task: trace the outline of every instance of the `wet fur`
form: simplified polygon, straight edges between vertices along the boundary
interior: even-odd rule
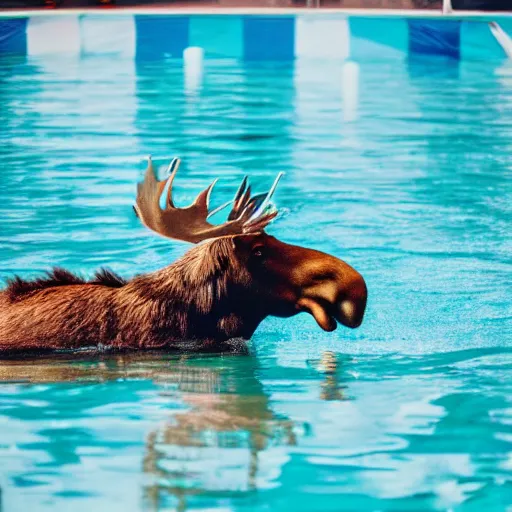
[[[33,280],[25,280],[17,276],[7,281],[7,288],[4,292],[11,303],[21,300],[30,293],[53,287],[74,285],[87,284],[95,284],[114,288],[118,288],[125,285],[127,281],[108,269],[102,269],[96,273],[93,279],[88,281],[64,269],[56,267],[51,271],[47,272],[45,277],[37,278]]]
[[[117,349],[139,349],[182,348],[204,350],[218,347],[231,338],[249,338],[266,314],[255,306],[255,293],[250,289],[249,276],[235,256],[232,239],[224,238],[205,243],[194,248],[173,264],[157,272],[138,276],[128,281],[107,270],[100,270],[91,281],[83,279],[63,269],[54,269],[44,277],[30,281],[15,277],[0,295],[0,353],[79,349],[93,346]]]

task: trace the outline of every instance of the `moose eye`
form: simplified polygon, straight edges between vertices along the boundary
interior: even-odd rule
[[[252,256],[256,258],[261,258],[264,256],[263,247],[261,246],[256,246],[256,247],[252,249]]]

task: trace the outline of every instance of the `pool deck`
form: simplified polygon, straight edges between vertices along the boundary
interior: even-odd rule
[[[512,12],[496,11],[454,11],[450,13],[444,14],[439,10],[425,9],[406,10],[402,9],[355,9],[326,7],[322,8],[302,8],[224,7],[214,4],[206,7],[203,3],[199,6],[190,6],[190,4],[179,4],[165,5],[159,4],[155,6],[79,8],[38,9],[0,9],[0,17],[17,17],[77,14],[100,14],[105,16],[123,14],[157,14],[180,15],[186,14],[195,15],[239,15],[243,14],[262,15],[271,15],[275,16],[305,14],[309,16],[324,16],[330,14],[371,17],[381,18],[386,17],[472,19],[483,21],[491,21],[501,18],[512,19]]]

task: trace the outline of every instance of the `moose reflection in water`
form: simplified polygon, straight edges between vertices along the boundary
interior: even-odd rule
[[[177,510],[186,510],[189,502],[196,495],[205,493],[221,496],[243,494],[261,487],[267,487],[280,471],[280,467],[287,459],[286,452],[282,447],[295,445],[301,428],[285,418],[276,417],[269,404],[269,400],[256,376],[257,362],[252,358],[237,359],[230,358],[222,365],[181,364],[172,379],[177,381],[180,397],[189,409],[173,415],[166,424],[148,435],[143,466],[144,472],[153,477],[153,482],[146,487],[144,495],[147,507],[152,510],[158,510],[163,506],[175,506]]]
[[[0,382],[46,383],[67,382],[100,383],[130,382],[153,381],[164,404],[174,404],[169,415],[164,409],[163,423],[146,431],[140,469],[146,476],[141,494],[146,509],[155,510],[168,506],[185,511],[197,495],[242,496],[254,490],[271,486],[288,459],[288,448],[297,444],[311,426],[296,423],[275,413],[262,383],[257,376],[262,373],[257,357],[237,356],[219,357],[203,357],[155,358],[155,354],[141,354],[106,356],[96,361],[56,358],[33,361],[19,360],[5,361],[0,368]],[[340,399],[337,377],[337,356],[327,351],[313,367],[325,376],[318,389],[319,396],[324,399]],[[109,399],[128,404],[133,398],[133,391],[126,395],[110,392],[94,394],[94,402],[88,399],[76,405],[86,417],[90,408],[110,407]],[[76,446],[67,446],[71,453],[80,452],[80,439],[76,438]]]
[[[274,413],[262,384],[256,376],[259,369],[257,359],[245,358],[242,364],[240,358],[230,358],[222,365],[213,368],[208,365],[182,363],[176,376],[181,398],[191,409],[173,415],[168,424],[148,435],[143,470],[154,477],[154,482],[145,488],[145,498],[148,508],[156,511],[162,507],[175,506],[177,511],[184,511],[195,496],[207,493],[218,497],[242,495],[253,490],[270,487],[278,476],[284,463],[288,461],[287,448],[296,445],[302,434],[310,430],[310,426],[297,424]],[[338,359],[334,353],[325,351],[316,368],[325,375],[319,391],[320,398],[326,400],[344,399],[337,381]]]

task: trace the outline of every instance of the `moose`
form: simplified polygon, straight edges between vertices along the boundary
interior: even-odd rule
[[[217,351],[225,350],[232,339],[248,340],[267,316],[290,317],[301,312],[309,312],[324,331],[334,331],[338,322],[350,328],[356,328],[362,323],[367,301],[367,288],[363,277],[344,261],[322,252],[284,243],[264,232],[279,211],[271,201],[281,174],[267,193],[253,195],[246,176],[233,200],[215,210],[209,210],[209,200],[215,181],[197,196],[191,206],[180,208],[173,203],[172,185],[181,161],[177,157],[170,162],[167,179],[159,181],[150,156],[143,181],[138,184],[134,210],[143,225],[161,236],[197,244],[176,261],[163,269],[126,280],[103,268],[89,281],[60,268],[55,268],[39,279],[27,280],[14,276],[0,294],[0,354],[62,351],[82,349],[137,350],[147,349]],[[227,221],[221,224],[211,224],[208,219],[225,206],[231,206]]]

